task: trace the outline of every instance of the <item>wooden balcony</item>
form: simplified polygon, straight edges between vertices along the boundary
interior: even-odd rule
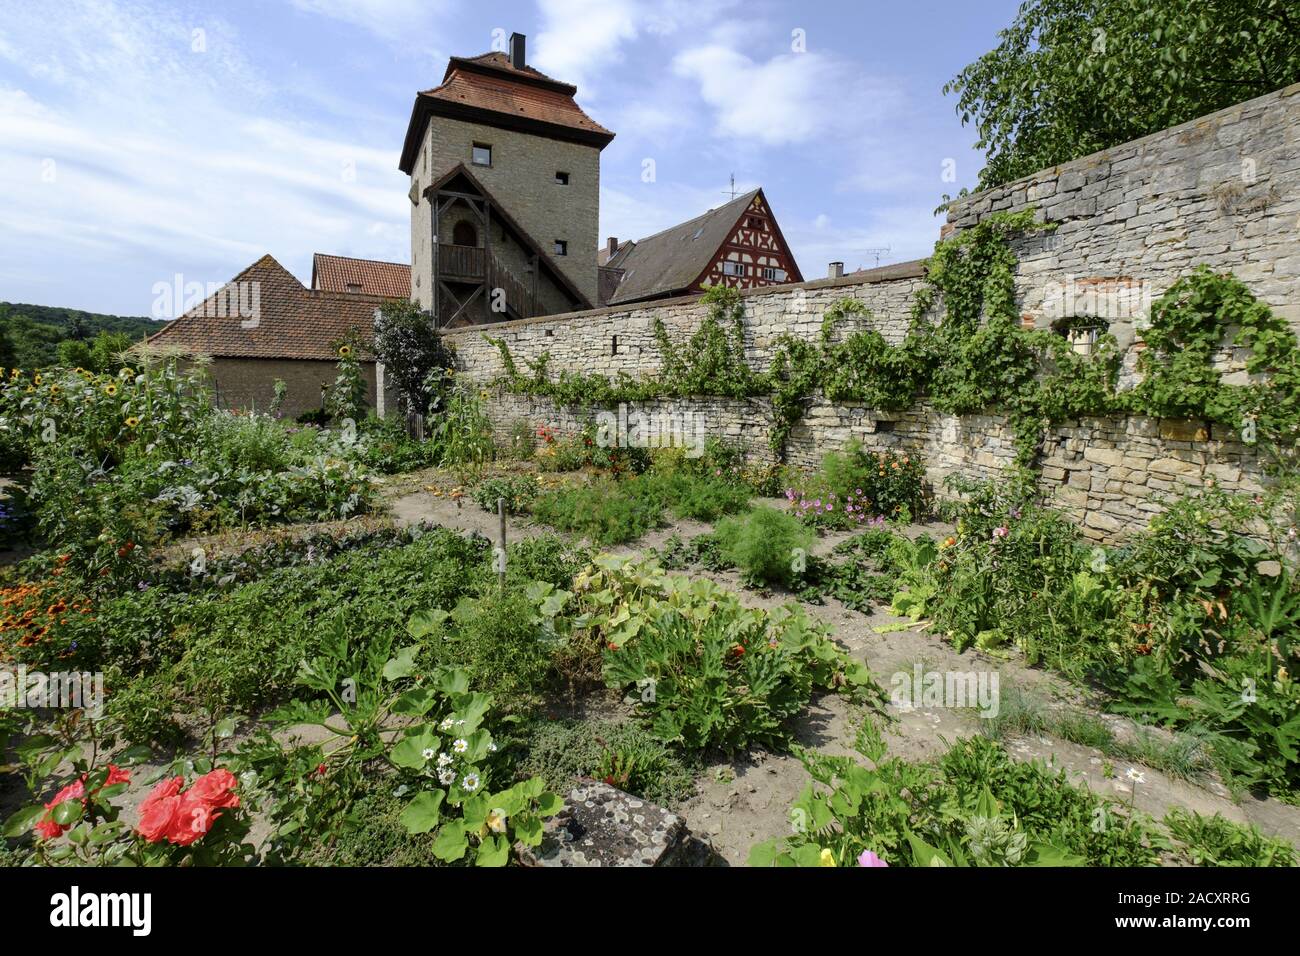
[[[438,274],[445,279],[464,279],[480,281],[486,277],[486,263],[484,248],[440,243],[438,247]]]

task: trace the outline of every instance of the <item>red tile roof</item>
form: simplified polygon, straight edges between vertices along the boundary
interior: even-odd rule
[[[357,292],[395,298],[410,298],[410,266],[405,264],[316,253],[313,258],[312,289],[337,292]]]
[[[265,255],[231,280],[222,289],[147,340],[150,345],[180,349],[187,353],[218,357],[337,360],[331,344],[355,327],[366,345],[373,341],[373,316],[385,297],[358,293],[309,290],[270,255]],[[247,315],[255,304],[256,315]]]
[[[418,93],[398,167],[410,174],[429,116],[440,115],[584,143],[603,149],[614,138],[614,133],[592,120],[575,102],[576,87],[555,80],[530,67],[515,68],[505,54],[495,52],[473,57],[451,57],[441,86]]]

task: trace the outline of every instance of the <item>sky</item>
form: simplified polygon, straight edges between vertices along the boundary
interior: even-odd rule
[[[0,0],[0,300],[170,318],[183,297],[162,290],[224,282],[267,252],[309,284],[313,252],[410,262],[408,180],[396,167],[415,93],[440,83],[449,57],[503,48],[512,31],[527,35],[529,64],[577,87],[580,106],[617,136],[602,154],[600,235],[639,239],[725,202],[730,192],[762,186],[806,279],[820,277],[834,259],[853,269],[928,255],[942,223],[932,214],[944,196],[975,185],[982,159],[942,85],[964,66],[997,44],[997,31],[1010,24],[1020,0],[850,0],[794,3],[763,0],[240,0],[185,3],[156,0]]]

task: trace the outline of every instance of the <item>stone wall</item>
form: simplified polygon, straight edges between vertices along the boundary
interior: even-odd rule
[[[1121,419],[1086,419],[1061,423],[1048,430],[1040,463],[1040,488],[1049,501],[1081,523],[1084,534],[1098,540],[1113,540],[1142,527],[1170,498],[1213,482],[1225,489],[1252,493],[1261,489],[1260,459],[1257,450],[1240,442],[1235,435],[1196,423],[1134,416]],[[903,412],[882,412],[857,404],[841,405],[819,400],[793,430],[787,443],[787,463],[814,470],[825,454],[857,439],[869,451],[891,450],[919,455],[926,464],[927,482],[938,498],[951,497],[944,480],[953,473],[975,478],[996,478],[1015,458],[1014,435],[1005,418],[995,415],[946,416],[923,404]],[[768,399],[697,398],[688,400],[629,403],[625,410],[660,420],[672,415],[687,422],[680,442],[688,447],[696,436],[715,437],[745,448],[751,462],[766,463],[776,460],[769,441],[774,422]],[[603,410],[617,415],[618,409],[558,406],[546,399],[514,395],[497,388],[487,406],[499,441],[506,445],[512,428],[521,422],[531,429],[546,423],[564,434],[574,434]]]
[[[1102,319],[1124,348],[1124,387],[1130,384],[1150,303],[1200,263],[1235,275],[1300,331],[1300,88],[1299,84],[1160,133],[958,201],[950,209],[946,231],[969,228],[991,213],[1036,205],[1039,219],[1058,225],[1052,234],[1018,239],[1017,296],[1025,325],[1050,328],[1057,319],[1092,315]],[[1097,538],[1112,538],[1142,526],[1166,496],[1213,480],[1227,490],[1257,491],[1262,480],[1257,452],[1230,434],[1202,423],[1135,418],[1064,422],[1050,430],[1041,463],[1042,489]],[[856,438],[872,449],[907,448],[923,456],[937,492],[948,473],[993,477],[1014,460],[1014,441],[1006,420],[997,415],[943,416],[922,405],[900,414],[817,401],[788,438],[787,460],[812,468],[826,452]],[[658,317],[678,343],[699,327],[707,312],[695,296],[638,307],[612,308],[498,324],[489,331],[505,340],[519,368],[549,352],[551,372],[651,375],[661,366],[652,326]],[[894,343],[906,334],[915,295],[925,282],[916,263],[823,280],[744,292],[746,357],[755,368],[767,367],[777,335],[818,336],[826,307],[845,296],[862,301],[873,314],[854,318],[845,328],[872,326]],[[766,400],[701,399],[673,403],[673,410],[698,414],[710,434],[742,443],[754,459],[770,458],[771,411]],[[596,410],[560,408],[496,391],[490,414],[504,435],[517,420],[575,431]],[[477,329],[449,334],[464,375],[487,386],[504,372],[500,356]],[[1244,357],[1224,348],[1223,372],[1241,378]]]

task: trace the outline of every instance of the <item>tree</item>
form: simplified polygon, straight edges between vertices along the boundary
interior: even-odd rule
[[[1002,184],[1038,171],[1169,127],[1300,81],[1300,12],[1290,0],[1026,0],[996,48],[966,67],[943,88],[945,93],[956,93],[963,124],[974,121],[987,164],[979,176],[979,189]]]
[[[425,412],[432,396],[430,373],[436,369],[452,368],[452,356],[429,318],[408,300],[392,300],[382,305],[375,326],[374,349],[376,360],[384,364],[385,385],[391,383],[406,410]]]

